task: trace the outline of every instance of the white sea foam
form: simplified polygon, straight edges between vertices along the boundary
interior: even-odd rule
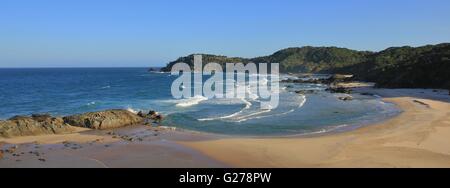
[[[133,109],[130,107],[129,106],[126,110],[132,113],[137,114],[138,112],[138,111]]]
[[[245,107],[243,108],[239,111],[229,115],[219,117],[205,118],[198,119],[198,121],[210,121],[223,119],[227,119],[232,118],[239,115],[245,111],[246,110],[251,108],[252,105],[253,104],[245,99],[241,99],[242,101],[243,103],[244,101]]]
[[[254,112],[250,111],[249,111],[252,105],[252,103],[245,99],[241,99],[243,103],[247,105],[239,111],[229,115],[219,117],[215,117],[205,118],[198,119],[198,121],[205,121],[224,120],[228,120],[234,122],[243,122],[254,119],[258,119],[276,116],[280,116],[285,115],[291,113],[300,108],[306,103],[306,96],[302,95],[300,95],[298,106],[295,107],[287,111],[279,113],[276,113],[268,115],[263,115],[272,111],[268,109],[255,111]],[[256,103],[259,100],[255,100]]]
[[[186,99],[179,100],[179,102],[175,105],[178,107],[188,107],[196,105],[203,101],[209,100],[207,99],[209,98],[202,96],[196,96]]]
[[[96,102],[95,101],[87,103],[87,106],[91,106],[96,104]]]
[[[250,119],[254,119],[259,117],[261,117],[256,115],[258,115],[270,112],[272,111],[269,109],[265,109],[267,110],[263,110],[252,113],[247,115],[241,116],[236,119],[236,122],[242,122],[250,120]]]
[[[289,114],[302,107],[306,102],[306,97],[303,95],[301,95],[301,99],[302,98],[297,108],[294,108],[285,112],[274,114],[262,116],[254,116],[260,114],[262,114],[261,113],[255,113],[247,116],[242,119],[241,119],[236,122],[242,122],[247,121],[253,119],[260,119],[269,117],[280,116]],[[266,111],[262,111],[262,112],[263,113],[270,112],[270,110]],[[250,117],[253,116],[255,117]],[[248,118],[249,117],[251,118]]]

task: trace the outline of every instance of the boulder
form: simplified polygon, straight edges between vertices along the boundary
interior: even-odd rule
[[[330,87],[325,90],[328,91],[332,93],[344,93],[349,94],[353,91],[351,89],[343,87]]]
[[[151,124],[151,122],[154,122],[159,123],[164,119],[163,115],[162,115],[155,111],[151,110],[146,114],[145,114],[141,111],[137,114],[139,117],[144,118],[145,125],[146,124]]]
[[[353,75],[346,75],[334,74],[336,75],[332,75],[328,78],[310,78],[306,77],[298,79],[290,79],[280,81],[283,83],[296,83],[315,84],[326,84],[324,85],[336,84],[338,83],[352,81],[353,79]]]
[[[353,97],[349,95],[349,96],[338,97],[339,100],[348,101],[354,100],[353,99]]]
[[[317,93],[317,90],[299,90],[295,91],[295,93],[303,95],[309,94],[313,94]]]
[[[165,118],[163,116],[159,114],[154,114],[156,115],[151,116],[151,119],[158,123],[162,123],[160,122]]]
[[[144,118],[141,117],[133,113],[126,110],[108,110],[106,111],[96,112],[92,112],[78,115],[68,116],[63,118],[64,122],[73,126],[89,128],[94,129],[106,129],[117,128],[132,125],[139,124],[144,122]]]
[[[50,134],[59,134],[70,133],[74,131],[74,128],[69,125],[65,123],[63,119],[59,117],[53,117],[46,114],[42,115],[36,114],[30,117],[26,116],[15,116],[5,121],[0,121],[0,137],[6,137],[8,138],[20,136],[28,136]]]

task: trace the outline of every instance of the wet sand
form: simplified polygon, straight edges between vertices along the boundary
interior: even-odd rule
[[[213,158],[235,167],[450,167],[450,97],[447,91],[439,91],[415,89],[384,89],[358,88],[359,92],[366,92],[381,96],[385,101],[397,104],[404,111],[398,116],[386,121],[367,126],[353,131],[310,138],[300,138],[296,137],[286,138],[245,138],[221,139],[208,141],[184,142],[179,143],[197,150]]]
[[[46,168],[61,167],[78,168],[82,167],[93,168],[120,168],[124,167],[139,168],[149,167],[154,168],[166,167],[171,168],[185,168],[227,167],[228,165],[214,160],[190,148],[179,145],[174,141],[183,141],[206,140],[211,138],[207,135],[161,128],[152,128],[145,126],[134,126],[120,129],[99,131],[78,129],[80,132],[71,134],[61,135],[52,135],[21,137],[9,139],[0,139],[0,148],[7,150],[15,150],[12,152],[4,151],[3,159],[0,159],[0,167],[4,168],[31,167]]]

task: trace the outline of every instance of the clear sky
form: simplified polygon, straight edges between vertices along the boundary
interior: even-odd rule
[[[450,41],[450,1],[446,0],[0,0],[0,67],[74,67],[161,66],[178,57],[193,53],[209,53],[233,56],[250,57],[268,55],[282,48],[307,45],[318,46],[336,46],[354,49],[377,51],[391,46],[435,44]]]

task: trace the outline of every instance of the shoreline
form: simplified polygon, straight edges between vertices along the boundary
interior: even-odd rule
[[[109,130],[92,130],[80,128],[74,133],[68,134],[33,136],[10,138],[0,138],[0,147],[18,145],[17,156],[5,153],[0,160],[0,167],[174,167],[287,167],[291,168],[296,167],[450,167],[450,150],[446,146],[450,145],[450,107],[450,97],[442,92],[420,89],[377,89],[365,87],[352,88],[358,93],[363,92],[381,96],[384,101],[395,103],[403,112],[392,118],[342,132],[333,131],[325,133],[310,135],[299,135],[264,137],[254,137],[232,136],[213,134],[194,131],[157,127],[135,126]],[[131,142],[109,135],[109,131],[143,140],[136,142]],[[66,163],[68,157],[76,162],[72,164]],[[34,156],[36,152],[40,154],[41,158]]]
[[[306,138],[243,138],[221,139],[210,141],[185,141],[177,143],[193,148],[212,158],[235,167],[286,167],[290,168],[297,167],[450,167],[450,149],[447,147],[450,143],[450,96],[428,90],[418,89],[387,89],[357,88],[358,92],[369,92],[382,96],[384,101],[394,103],[402,109],[403,113],[388,120],[376,123],[347,132]]]

